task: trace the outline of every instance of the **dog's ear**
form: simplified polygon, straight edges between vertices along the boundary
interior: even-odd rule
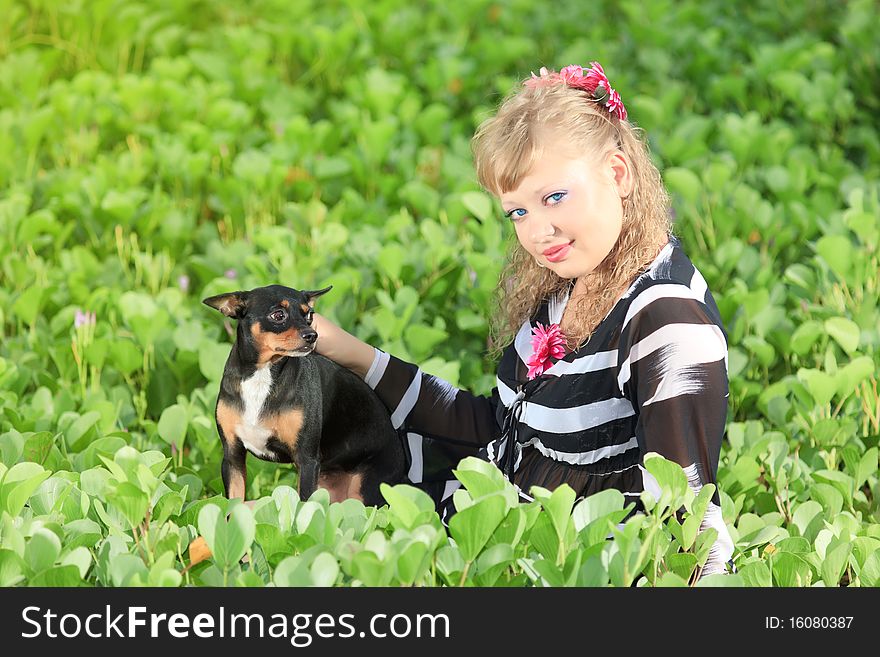
[[[226,316],[237,319],[241,319],[247,313],[247,300],[248,292],[244,291],[236,291],[222,294],[203,299],[203,303],[219,311]]]
[[[310,291],[303,291],[303,293],[307,298],[307,302],[310,307],[314,307],[314,299],[326,293],[331,290],[333,286],[332,285],[320,290]]]

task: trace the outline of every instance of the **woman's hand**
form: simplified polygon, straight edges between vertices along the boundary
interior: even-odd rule
[[[313,316],[312,327],[317,333],[316,352],[326,357],[349,369],[364,379],[372,364],[375,354],[374,348],[347,332],[325,317],[316,312]]]

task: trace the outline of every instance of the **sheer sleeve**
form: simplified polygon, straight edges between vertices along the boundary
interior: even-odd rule
[[[708,303],[694,295],[690,289],[680,284],[663,284],[650,288],[649,303],[633,303],[621,334],[620,365],[618,380],[622,393],[630,400],[638,415],[636,435],[642,453],[655,452],[683,466],[693,491],[699,491],[706,482],[715,484],[721,443],[726,423],[728,392],[726,336],[713,300],[708,296]],[[711,526],[719,532],[702,574],[722,572],[733,551],[733,545],[721,515],[720,498],[716,490],[702,523],[701,531]],[[643,469],[646,489],[650,490],[652,477]]]
[[[483,446],[498,436],[499,428],[495,417],[500,401],[495,388],[490,396],[479,396],[453,386],[445,380],[423,372],[415,365],[408,363],[377,349],[373,364],[365,379],[374,390],[389,410],[395,428],[406,428],[439,438],[445,438]]]

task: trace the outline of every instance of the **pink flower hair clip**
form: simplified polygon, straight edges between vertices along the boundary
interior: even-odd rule
[[[602,103],[611,114],[616,114],[620,120],[626,120],[627,112],[618,93],[611,86],[599,62],[592,61],[589,70],[577,65],[570,65],[563,68],[558,72],[549,70],[545,67],[540,68],[540,77],[532,73],[532,77],[524,82],[525,87],[544,87],[559,83],[565,84],[569,87],[586,91],[594,101]]]
[[[558,324],[550,324],[545,327],[538,322],[536,327],[532,328],[532,345],[533,353],[527,362],[528,368],[527,378],[531,380],[540,375],[552,366],[551,358],[559,359],[565,356],[566,339]]]

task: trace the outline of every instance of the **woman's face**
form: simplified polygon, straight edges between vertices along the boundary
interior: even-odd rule
[[[626,157],[618,149],[608,153],[597,161],[591,158],[570,156],[565,144],[552,142],[516,189],[501,194],[500,199],[503,210],[513,224],[520,244],[542,265],[550,269],[562,278],[575,279],[591,273],[608,255],[620,235],[623,215],[621,199],[630,193],[631,175]]]

